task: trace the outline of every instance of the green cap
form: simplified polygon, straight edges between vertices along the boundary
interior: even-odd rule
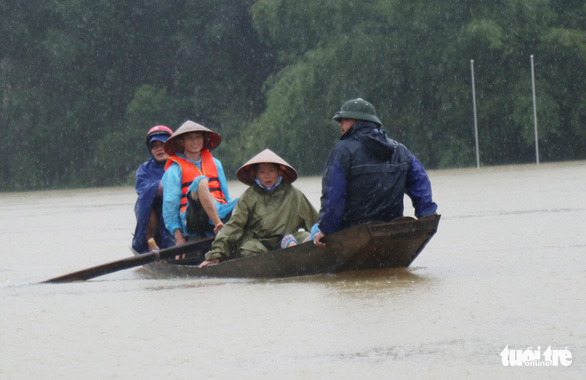
[[[333,119],[339,122],[342,118],[361,120],[371,121],[376,123],[382,125],[381,121],[377,118],[374,106],[370,103],[360,98],[356,98],[348,101],[343,104],[341,108],[333,117]]]

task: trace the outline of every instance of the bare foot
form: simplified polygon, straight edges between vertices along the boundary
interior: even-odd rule
[[[289,247],[296,246],[298,243],[294,236],[290,234],[283,236],[281,243],[281,248],[284,249]]]

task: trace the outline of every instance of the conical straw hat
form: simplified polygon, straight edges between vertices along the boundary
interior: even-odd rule
[[[201,125],[190,120],[187,120],[176,130],[166,142],[164,146],[164,149],[167,154],[172,155],[183,152],[183,148],[181,146],[177,137],[190,132],[205,132],[209,136],[204,143],[203,149],[207,149],[211,151],[221,144],[221,136],[209,129]]]
[[[283,159],[269,149],[266,149],[255,156],[238,169],[237,173],[237,177],[243,184],[252,185],[256,177],[254,169],[254,164],[267,163],[272,163],[278,165],[284,182],[291,183],[297,179],[298,175],[295,169]]]

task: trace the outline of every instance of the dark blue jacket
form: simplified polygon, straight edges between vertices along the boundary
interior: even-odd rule
[[[322,181],[322,194],[318,225],[321,232],[329,234],[354,225],[374,221],[388,222],[403,215],[403,199],[405,193],[411,198],[417,217],[435,213],[438,207],[432,200],[431,184],[423,166],[405,146],[387,137],[385,132],[375,123],[360,120],[347,132],[341,137],[328,158]]]
[[[154,210],[159,219],[158,228],[155,239],[159,248],[167,248],[175,245],[174,236],[170,234],[165,225],[162,215],[162,196],[156,196],[160,181],[164,173],[164,163],[159,163],[152,156],[148,161],[144,162],[137,170],[135,187],[138,197],[135,206],[135,213],[137,222],[132,243],[132,248],[139,253],[144,253],[148,252],[148,245],[146,239],[146,231],[151,211]]]

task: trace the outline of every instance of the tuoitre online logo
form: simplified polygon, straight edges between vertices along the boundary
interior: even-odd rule
[[[541,351],[541,347],[539,346],[535,349],[529,346],[526,350],[511,349],[507,344],[500,354],[503,366],[542,366],[546,367],[553,366],[570,366],[572,363],[572,354],[565,346],[565,349],[552,349],[550,344],[544,351]]]

